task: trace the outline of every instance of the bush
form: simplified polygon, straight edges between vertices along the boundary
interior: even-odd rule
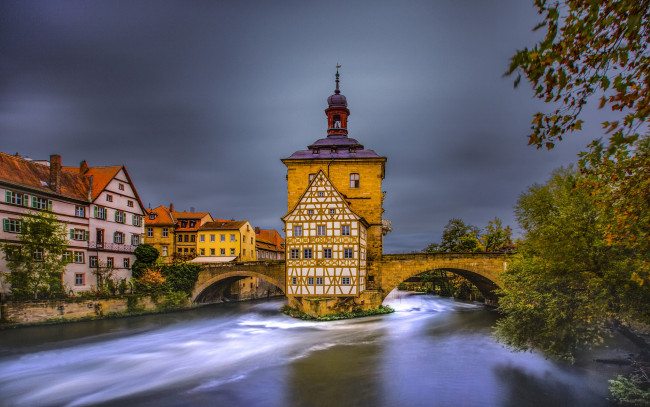
[[[172,263],[174,264],[163,265],[161,268],[161,272],[165,279],[164,289],[168,292],[179,292],[184,293],[190,296],[192,293],[200,271],[201,271],[201,266],[196,264],[184,263]]]

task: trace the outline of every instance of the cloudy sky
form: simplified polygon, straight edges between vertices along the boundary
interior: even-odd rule
[[[585,129],[549,152],[526,146],[532,113],[551,108],[534,99],[529,84],[513,90],[512,79],[501,77],[514,50],[531,44],[541,35],[530,30],[540,19],[529,0],[343,1],[3,1],[0,5],[0,151],[41,159],[61,153],[64,165],[76,165],[85,158],[91,166],[125,164],[146,207],[172,203],[179,209],[206,211],[219,218],[249,219],[256,227],[281,229],[286,207],[285,166],[279,161],[326,135],[326,98],[333,92],[336,63],[341,64],[341,88],[351,111],[349,135],[387,158],[385,217],[392,221],[393,232],[385,238],[385,253],[419,250],[439,239],[444,225],[454,216],[483,228],[495,215],[516,228],[511,211],[520,193],[533,183],[545,181],[553,169],[576,161],[576,153],[592,139],[600,136],[601,112],[588,109]]]

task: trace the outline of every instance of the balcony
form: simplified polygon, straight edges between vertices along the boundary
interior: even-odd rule
[[[132,253],[138,247],[133,245],[121,244],[105,242],[89,242],[89,249],[101,250],[119,252],[128,252]]]

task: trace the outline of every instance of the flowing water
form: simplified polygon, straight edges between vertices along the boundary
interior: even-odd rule
[[[621,338],[610,338],[603,347],[582,355],[574,366],[551,361],[536,353],[515,353],[495,342],[491,335],[498,314],[478,304],[461,302],[450,299],[394,291],[385,303],[397,309],[394,314],[333,322],[309,322],[293,319],[277,312],[284,300],[214,305],[178,313],[50,326],[32,327],[0,331],[0,405],[15,406],[279,406],[518,406],[607,406],[607,382],[620,368],[596,363],[591,360],[602,355],[622,357],[633,349]]]

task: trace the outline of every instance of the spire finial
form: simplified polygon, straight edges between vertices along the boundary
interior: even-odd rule
[[[335,79],[336,85],[335,94],[340,94],[339,83],[339,73],[338,69],[341,68],[341,65],[337,65],[336,68],[337,68],[336,75],[336,81]]]

